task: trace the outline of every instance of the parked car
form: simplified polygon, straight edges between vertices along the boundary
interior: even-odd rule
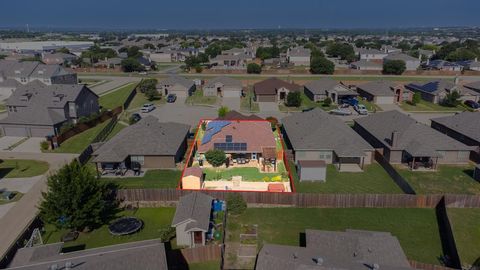
[[[365,106],[366,105],[360,104],[356,105],[355,104],[354,108],[357,113],[361,115],[367,115],[368,113],[368,111]]]
[[[480,109],[480,104],[472,100],[467,100],[463,103],[470,108],[475,109],[475,110]]]
[[[337,109],[331,110],[330,112],[331,114],[340,115],[346,116],[347,115],[351,115],[352,113],[350,109],[346,108],[339,108]]]
[[[132,123],[132,124],[137,122],[141,120],[142,119],[141,115],[137,113],[133,113],[130,117],[130,123]]]
[[[169,94],[167,97],[166,101],[169,103],[173,103],[175,102],[177,97],[176,98],[176,94]]]
[[[343,104],[347,104],[351,106],[359,105],[357,104],[359,103],[358,100],[355,98],[351,97],[349,98],[342,99],[339,101]]]
[[[147,72],[143,71],[138,73],[140,75],[147,75]]]
[[[143,113],[147,113],[152,111],[156,108],[155,107],[153,104],[149,103],[146,103],[148,104],[144,104],[141,109],[142,114]]]

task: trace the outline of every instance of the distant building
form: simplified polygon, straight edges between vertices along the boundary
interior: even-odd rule
[[[353,69],[360,70],[382,71],[384,66],[383,65],[381,61],[373,61],[365,59],[361,59],[361,60],[354,62],[350,63],[350,67]]]
[[[76,50],[86,50],[93,46],[95,42],[87,41],[28,41],[26,42],[0,42],[0,50],[13,51],[21,52],[24,51],[36,51],[40,52],[45,51],[55,51],[53,50],[64,48]]]
[[[395,60],[399,60],[405,62],[406,70],[409,71],[413,71],[417,70],[420,66],[421,62],[421,59],[410,56],[406,54],[400,53],[394,53],[387,55],[384,59],[384,63],[387,61]]]
[[[310,66],[311,49],[300,47],[296,47],[294,48],[290,48],[287,52],[287,58],[288,62],[293,64],[295,66]]]
[[[425,64],[424,68],[428,70],[434,70],[453,71],[461,71],[463,70],[463,66],[459,65],[459,64],[443,60],[431,60],[433,61],[427,60],[426,64]]]
[[[387,56],[389,54],[388,53],[376,49],[356,48],[355,47],[355,52],[359,57],[360,60],[381,60]]]

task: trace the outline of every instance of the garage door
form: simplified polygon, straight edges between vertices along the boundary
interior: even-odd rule
[[[376,104],[393,104],[394,102],[394,97],[382,96],[377,96],[376,99]]]
[[[25,127],[4,127],[4,135],[6,136],[23,137],[28,137],[28,135]]]
[[[223,97],[239,97],[241,96],[241,92],[239,91],[226,91],[223,93]]]
[[[30,129],[31,137],[45,137],[49,135],[54,135],[53,132],[54,131],[50,128],[46,128],[36,127],[37,128],[32,128]]]

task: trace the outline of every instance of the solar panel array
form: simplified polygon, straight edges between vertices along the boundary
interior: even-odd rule
[[[212,137],[216,134],[221,131],[222,128],[230,124],[230,121],[210,121],[207,125],[206,130],[204,136],[202,140],[202,144],[205,144],[211,141]]]
[[[214,149],[226,151],[247,151],[247,143],[214,143]]]

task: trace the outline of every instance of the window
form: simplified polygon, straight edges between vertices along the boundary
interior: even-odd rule
[[[24,77],[21,77],[21,81],[22,83],[26,83],[27,81],[28,80]]]
[[[232,135],[226,135],[226,141],[227,143],[231,143],[232,141]]]
[[[140,165],[144,165],[144,156],[131,156],[130,158],[131,162],[138,162]]]

